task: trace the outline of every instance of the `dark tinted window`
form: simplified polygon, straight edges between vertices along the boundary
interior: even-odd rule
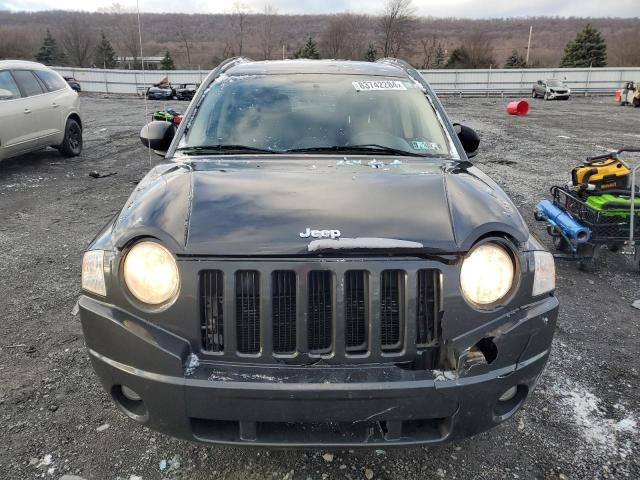
[[[26,96],[31,96],[40,94],[45,93],[41,85],[31,70],[14,70],[13,74],[17,82],[22,90]]]
[[[54,72],[46,70],[35,71],[35,73],[39,78],[49,91],[54,91],[62,89],[66,87],[66,83],[59,75]]]
[[[0,89],[9,91],[13,94],[13,98],[20,98],[21,94],[18,87],[9,71],[0,71]]]

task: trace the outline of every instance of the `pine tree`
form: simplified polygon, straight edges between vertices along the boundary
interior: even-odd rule
[[[367,50],[365,54],[365,60],[371,62],[375,62],[377,58],[377,51],[375,47],[372,43],[370,43]]]
[[[66,61],[66,57],[58,45],[55,39],[51,34],[50,30],[48,28],[41,47],[35,58],[37,61],[46,65],[63,65]]]
[[[166,53],[164,57],[160,62],[160,66],[162,70],[175,70],[175,65],[169,51],[166,51]]]
[[[96,67],[103,68],[112,69],[116,67],[117,63],[114,50],[109,40],[103,31],[101,34],[101,38],[100,41],[96,47],[95,58],[94,62]]]
[[[504,67],[505,69],[516,68],[524,68],[527,66],[525,58],[521,55],[514,49],[510,55],[505,62]]]
[[[576,68],[595,67],[603,67],[607,65],[606,60],[606,44],[599,31],[592,27],[591,24],[587,24],[576,36],[576,38],[568,43],[565,48],[563,57],[560,64],[561,67],[572,67]]]
[[[446,58],[446,52],[444,48],[441,43],[438,43],[435,54],[434,65],[437,68],[441,68],[444,66]]]
[[[319,59],[320,55],[316,43],[309,34],[306,44],[294,53],[294,58],[298,58]]]

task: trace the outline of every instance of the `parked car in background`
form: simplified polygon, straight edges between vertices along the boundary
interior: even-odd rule
[[[147,90],[146,95],[149,100],[169,100],[174,99],[176,95],[176,91],[170,83],[162,82],[155,84]]]
[[[561,81],[556,79],[549,79],[547,80],[538,80],[536,84],[533,86],[532,93],[532,98],[542,97],[546,100],[557,99],[569,100],[571,91],[569,87]]]
[[[632,105],[635,107],[640,107],[640,81],[630,81],[625,83],[623,89],[616,91],[616,99],[620,105]]]
[[[63,77],[72,89],[78,93],[80,93],[82,89],[80,83],[73,77],[72,77],[67,76]]]
[[[38,63],[25,61],[3,60],[0,64],[0,160],[51,146],[58,149],[63,156],[72,157],[80,154],[82,150],[82,122],[79,112],[79,96],[58,73]]]
[[[191,100],[194,96],[200,84],[181,84],[175,89],[176,95],[177,100]]]
[[[471,128],[451,123],[435,93],[419,72],[400,60],[386,59],[373,62],[299,60],[256,62],[232,58],[210,73],[197,93],[178,128],[166,121],[151,121],[139,134],[144,145],[165,157],[141,180],[124,206],[97,235],[83,257],[79,311],[88,352],[101,383],[122,412],[143,425],[180,438],[207,443],[247,446],[352,448],[444,443],[479,433],[511,418],[531,395],[550,353],[558,307],[553,256],[530,233],[518,210],[501,188],[468,160],[477,153],[480,140]]]

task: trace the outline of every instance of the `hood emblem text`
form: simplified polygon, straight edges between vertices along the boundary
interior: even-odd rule
[[[317,230],[311,229],[307,227],[305,232],[299,233],[301,238],[310,238],[308,237],[317,238],[327,238],[336,239],[341,236],[341,232],[335,229],[329,230]]]

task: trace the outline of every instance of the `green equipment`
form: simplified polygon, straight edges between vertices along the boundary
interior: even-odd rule
[[[605,216],[618,216],[628,218],[630,214],[631,200],[630,196],[618,195],[607,193],[606,194],[596,195],[591,195],[587,197],[586,202],[589,206],[596,210]],[[640,198],[636,198],[634,201],[636,210],[640,211]]]

